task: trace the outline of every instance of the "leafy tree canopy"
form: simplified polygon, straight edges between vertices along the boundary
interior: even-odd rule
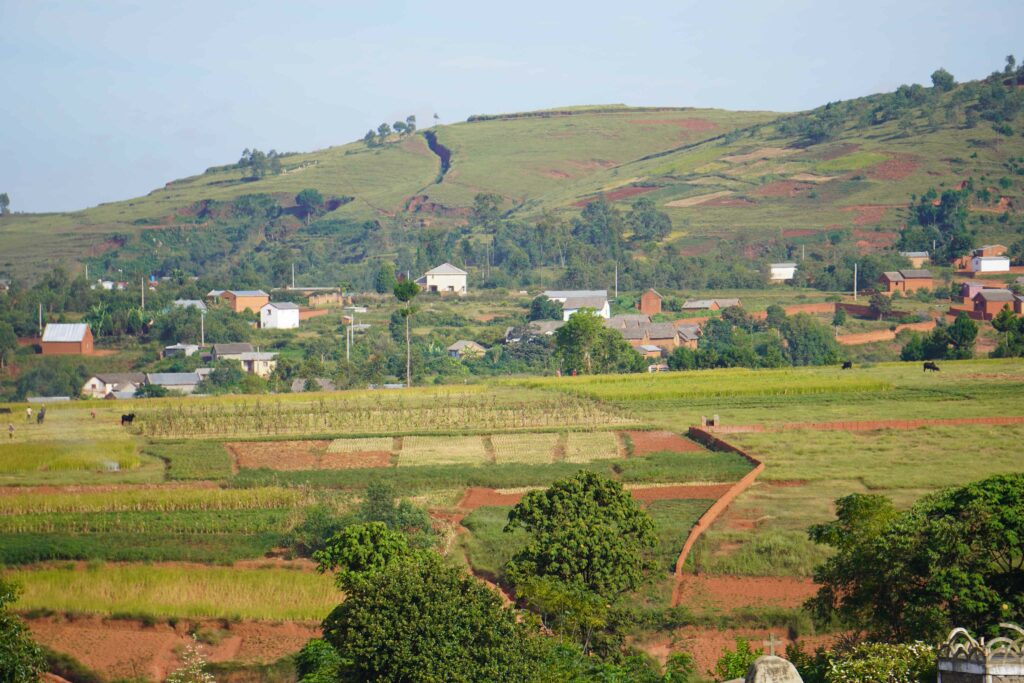
[[[44,665],[44,659],[42,651],[32,638],[28,629],[20,619],[9,610],[17,597],[17,588],[0,577],[0,681],[7,683],[36,683]]]

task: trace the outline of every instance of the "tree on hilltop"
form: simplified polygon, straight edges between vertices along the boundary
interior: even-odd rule
[[[0,215],[5,215],[9,213],[10,200],[8,195],[5,191],[5,193],[0,193]]]
[[[949,92],[955,87],[956,83],[955,79],[952,74],[947,71],[943,68],[940,68],[931,74],[931,80],[934,87],[943,92]]]
[[[307,188],[298,193],[295,198],[296,204],[302,212],[307,226],[310,221],[310,219],[320,213],[324,206],[324,199],[322,194],[317,190],[313,188]]]

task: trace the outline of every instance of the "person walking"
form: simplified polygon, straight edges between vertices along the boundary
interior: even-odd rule
[[[13,440],[14,436],[15,427],[14,427],[13,423],[9,423],[8,427],[9,437],[9,438]]]

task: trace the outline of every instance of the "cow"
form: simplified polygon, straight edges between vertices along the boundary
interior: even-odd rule
[[[43,406],[38,412],[36,418],[37,425],[41,425],[44,421],[46,414],[46,410]]]
[[[931,361],[927,361],[923,363],[923,371],[931,371],[935,372],[940,371],[939,366],[935,363]]]
[[[852,369],[853,367],[852,361],[844,361],[842,365],[842,370]]]
[[[121,417],[121,426],[131,425],[135,418],[135,413],[130,413],[128,414],[123,414]]]
[[[0,414],[11,414],[13,410],[9,407],[0,407]]]

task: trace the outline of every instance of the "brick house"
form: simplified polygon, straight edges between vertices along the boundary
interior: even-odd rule
[[[1011,309],[1015,309],[1015,295],[1008,290],[1002,289],[986,289],[979,292],[973,297],[974,311],[979,314],[985,319],[990,319],[999,313],[1005,306],[1009,306]]]
[[[72,354],[89,355],[93,353],[93,336],[88,325],[83,323],[69,324],[63,324],[51,323],[46,326],[40,345],[42,355],[63,355]]]
[[[913,269],[897,271],[885,271],[879,278],[879,282],[883,287],[882,292],[888,294],[898,292],[905,294],[920,290],[933,290],[934,282],[933,277],[929,270]]]
[[[233,312],[240,313],[246,311],[254,313],[259,312],[261,308],[269,302],[269,295],[262,290],[227,290],[220,293],[219,299],[228,305]]]
[[[655,290],[652,288],[644,292],[641,296],[638,308],[644,314],[650,316],[656,315],[662,313],[662,303],[663,297]]]

